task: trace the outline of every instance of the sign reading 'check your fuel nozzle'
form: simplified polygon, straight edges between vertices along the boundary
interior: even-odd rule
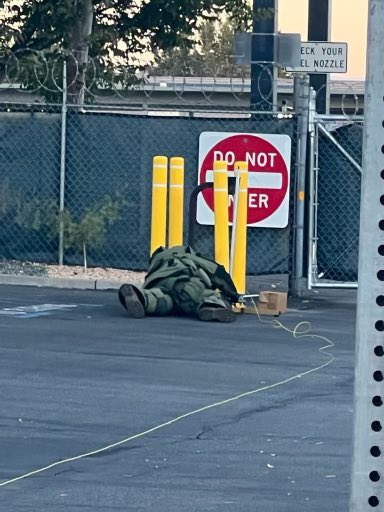
[[[308,73],[319,73],[323,74],[332,73],[347,73],[348,51],[348,47],[347,43],[324,42],[302,42],[301,45],[300,66],[292,68],[287,66],[286,71]]]

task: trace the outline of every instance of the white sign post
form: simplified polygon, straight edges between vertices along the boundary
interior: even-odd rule
[[[346,73],[347,69],[348,47],[347,43],[321,42],[301,42],[301,62],[299,67],[292,68],[286,67],[287,71],[306,73],[318,73],[322,74],[335,73]]]

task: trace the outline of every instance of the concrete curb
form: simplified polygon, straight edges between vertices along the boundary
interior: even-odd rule
[[[102,278],[95,279],[95,278],[86,279],[79,276],[62,277],[35,276],[4,274],[0,274],[0,285],[13,285],[28,286],[86,290],[115,290],[119,289],[121,285],[127,282],[127,278],[118,279]],[[270,284],[276,281],[276,276],[263,276],[258,278],[254,277],[250,279],[250,292],[255,293],[263,289],[284,292],[288,291],[288,287],[285,281],[276,285]],[[143,281],[134,279],[128,281],[138,286],[143,285]]]
[[[110,279],[100,279],[95,281],[95,289],[98,290],[118,290],[126,281],[122,280]],[[141,285],[143,283],[132,283],[137,285]]]
[[[47,287],[69,289],[92,290],[117,290],[125,282],[124,280],[110,279],[87,279],[75,277],[61,277],[33,276],[26,276],[6,274],[0,274],[0,285],[19,285],[24,286]],[[139,285],[142,283],[137,283],[135,284]]]
[[[75,289],[96,289],[96,283],[94,279],[69,278],[65,278],[41,276],[24,276],[16,275],[0,274],[0,285],[20,285],[25,286],[48,287]]]

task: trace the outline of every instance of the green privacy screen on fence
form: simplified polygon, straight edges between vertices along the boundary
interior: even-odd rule
[[[206,131],[249,133],[287,134],[292,138],[291,189],[294,182],[296,146],[296,119],[279,119],[271,114],[260,114],[236,119],[225,113],[198,117],[152,117],[140,115],[68,112],[65,144],[65,214],[69,227],[64,234],[64,262],[70,264],[82,264],[81,243],[74,237],[70,227],[82,225],[91,232],[88,253],[88,266],[103,266],[141,270],[147,267],[149,253],[152,159],[154,155],[181,156],[186,159],[185,207],[185,224],[187,228],[187,209],[189,195],[197,183],[199,133]],[[3,111],[0,116],[0,258],[57,263],[58,257],[58,226],[57,215],[59,202],[61,143],[61,116],[59,112],[43,112],[26,107],[23,112]],[[293,208],[290,209],[290,225],[285,229],[249,228],[248,251],[248,274],[290,273],[292,255]],[[213,228],[209,226],[197,226],[195,232],[195,249],[209,256],[213,256]]]
[[[320,130],[318,134],[318,148],[317,211],[317,273],[322,280],[341,282],[357,282],[360,215],[361,171],[357,167],[362,165],[362,151],[363,129],[362,123],[352,123],[344,122],[342,126],[331,132],[334,141],[330,140]],[[339,149],[336,144],[340,145]]]

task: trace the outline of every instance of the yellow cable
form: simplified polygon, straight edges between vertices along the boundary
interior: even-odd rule
[[[257,306],[252,297],[251,300],[254,306],[259,322],[269,324],[275,328],[282,329],[292,334],[294,339],[301,339],[307,337],[307,338],[316,339],[322,340],[326,342],[325,346],[320,348],[319,351],[331,357],[331,361],[326,365],[328,365],[335,361],[336,357],[325,351],[325,350],[334,346],[334,344],[329,338],[319,335],[314,334],[310,334],[312,327],[311,323],[307,321],[300,322],[293,328],[295,329],[290,329],[283,324],[277,319],[273,319],[272,321],[264,320],[261,317]]]
[[[327,344],[318,351],[325,354],[331,358],[322,365],[273,384],[242,393],[233,397],[207,405],[176,417],[170,420],[155,426],[147,430],[95,450],[54,462],[46,466],[5,481],[0,483],[0,487],[2,487],[29,477],[42,473],[60,465],[72,462],[104,452],[134,440],[171,425],[183,419],[206,411],[256,394],[271,389],[278,387],[316,372],[328,366],[334,362],[336,358],[331,353],[324,351],[334,346],[334,343],[326,337],[314,334],[310,334],[311,326],[310,322],[301,322],[296,325],[294,329],[290,329],[277,320],[267,321],[261,319],[257,306],[252,299],[258,318],[260,322],[270,324],[272,327],[284,330],[292,335],[294,339],[300,339],[307,337],[324,340]]]

